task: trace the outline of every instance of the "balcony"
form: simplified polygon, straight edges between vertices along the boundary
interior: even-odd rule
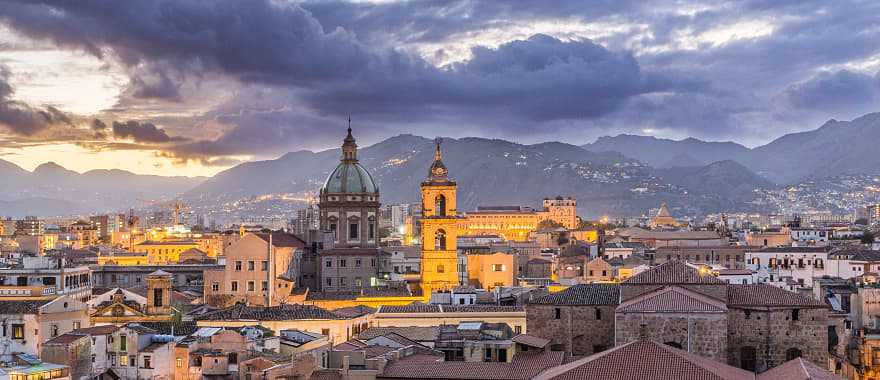
[[[0,285],[0,297],[51,297],[57,295],[55,286],[46,286],[40,285],[30,286]]]

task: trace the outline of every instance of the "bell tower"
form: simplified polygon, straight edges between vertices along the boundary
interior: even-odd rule
[[[421,183],[422,213],[422,247],[421,274],[422,288],[425,296],[429,297],[433,291],[442,290],[449,290],[459,285],[459,281],[457,253],[457,215],[456,204],[457,186],[455,182],[448,177],[448,171],[442,161],[442,154],[440,145],[442,141],[438,138],[436,142],[435,156],[426,180]]]

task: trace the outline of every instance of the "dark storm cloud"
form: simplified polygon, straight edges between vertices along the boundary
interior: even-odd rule
[[[803,82],[792,85],[783,94],[784,98],[797,108],[808,109],[824,108],[838,110],[861,109],[872,106],[876,107],[880,106],[880,74],[871,76],[846,70],[840,70],[835,72],[823,72]]]
[[[182,85],[209,75],[219,75],[243,85],[274,89],[271,97],[254,101],[241,94],[189,125],[192,139],[175,142],[161,129],[148,130],[154,143],[167,143],[167,154],[180,159],[277,152],[296,147],[321,145],[336,140],[340,119],[350,112],[370,121],[367,134],[400,130],[431,135],[438,126],[462,134],[505,133],[511,138],[548,135],[547,129],[570,125],[556,135],[590,136],[590,129],[629,131],[657,128],[709,139],[746,135],[771,123],[781,125],[774,134],[796,124],[801,128],[817,122],[793,111],[799,107],[813,108],[809,118],[835,117],[838,98],[825,98],[821,90],[845,87],[854,93],[869,94],[862,74],[821,76],[820,71],[880,54],[880,32],[875,25],[880,3],[800,1],[691,2],[561,1],[552,2],[456,1],[349,2],[199,1],[189,0],[142,2],[92,1],[67,2],[46,0],[0,2],[0,20],[25,35],[122,63],[128,71],[129,83],[125,95],[134,100],[187,102]],[[576,35],[561,39],[542,35],[502,43],[496,48],[474,46],[469,59],[439,68],[413,52],[423,43],[453,43],[489,30],[515,29],[535,21],[584,23],[595,22],[623,26],[592,41]],[[766,22],[770,30],[752,37],[711,42],[696,37],[726,26],[735,29],[733,34],[750,33],[758,27],[748,22]],[[215,138],[197,137],[202,124],[210,120],[230,127]],[[771,99],[784,92],[789,109],[777,110]],[[431,54],[449,54],[439,49]]]
[[[124,122],[113,122],[112,127],[114,136],[119,139],[130,139],[136,142],[143,143],[165,143],[177,140],[180,140],[180,138],[171,137],[162,129],[151,123],[143,123],[132,120]]]
[[[0,65],[0,125],[13,134],[25,136],[32,136],[46,130],[55,125],[64,125],[73,126],[69,115],[54,107],[50,106],[43,109],[32,106],[24,102],[13,100],[14,89],[9,82],[10,72],[6,66]]]

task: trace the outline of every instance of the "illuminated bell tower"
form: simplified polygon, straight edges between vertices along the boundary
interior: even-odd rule
[[[429,297],[433,291],[442,290],[449,290],[459,285],[459,281],[457,253],[457,219],[456,200],[457,186],[455,182],[448,178],[448,172],[442,161],[442,155],[440,147],[441,141],[438,137],[436,144],[435,156],[427,178],[421,185],[422,209],[421,227],[422,245],[421,276],[422,288],[425,296]]]

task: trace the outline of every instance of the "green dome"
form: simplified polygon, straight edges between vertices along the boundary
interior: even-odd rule
[[[378,193],[378,187],[369,173],[364,167],[357,162],[345,160],[339,164],[327,178],[321,191],[327,193]]]

